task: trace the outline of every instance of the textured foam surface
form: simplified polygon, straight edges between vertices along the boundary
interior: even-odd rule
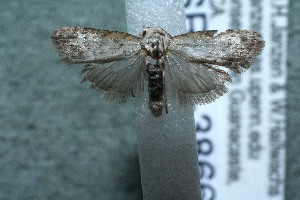
[[[136,112],[138,116],[137,120],[139,131],[138,135],[139,157],[141,169],[143,192],[144,199],[148,200],[165,199],[180,200],[184,199],[195,200],[199,200],[200,196],[200,187],[197,158],[196,143],[194,129],[193,106],[182,107],[170,98],[168,100],[168,114],[162,117],[154,118],[150,112],[148,106],[148,100],[146,91],[141,101],[136,103]],[[165,0],[167,1],[153,0],[126,0],[127,24],[129,33],[139,35],[143,27],[159,26],[163,28],[173,35],[181,34],[186,32],[184,6],[183,1]]]
[[[128,32],[132,34],[138,35],[144,26],[147,27],[151,27],[160,26],[166,30],[173,35],[181,34],[186,32],[185,19],[185,12],[182,0],[168,0],[164,1],[154,0],[153,1],[147,0],[148,1],[140,0],[127,0],[126,3],[127,20]]]

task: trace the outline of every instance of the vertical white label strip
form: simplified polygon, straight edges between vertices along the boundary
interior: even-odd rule
[[[286,80],[288,13],[288,0],[185,0],[188,31],[215,30],[224,31],[228,29],[244,29],[255,30],[261,33],[266,43],[262,54],[248,71],[240,75],[230,74],[234,77],[232,84],[228,85],[229,92],[211,104],[203,106],[195,106],[196,133],[199,150],[199,164],[201,171],[201,179],[203,200],[284,200],[285,166],[285,118],[286,93],[285,88]]]

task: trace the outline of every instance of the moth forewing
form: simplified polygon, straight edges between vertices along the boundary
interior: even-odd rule
[[[203,31],[174,36],[170,44],[169,51],[178,54],[186,59],[191,62],[203,63],[221,66],[229,68],[236,73],[240,73],[242,70],[242,68],[247,69],[250,67],[256,57],[262,50],[264,46],[264,42],[261,37],[260,34],[254,31],[244,30],[228,30],[217,35],[215,31]]]
[[[62,61],[69,63],[102,63],[125,59],[132,56],[140,50],[141,38],[136,36],[125,33],[113,31],[93,29],[91,28],[69,27],[65,27],[53,32],[51,38],[53,43],[55,47],[58,51],[61,57]]]

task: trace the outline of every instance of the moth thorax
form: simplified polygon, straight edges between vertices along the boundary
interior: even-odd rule
[[[141,35],[143,38],[143,46],[146,50],[149,56],[153,57],[155,59],[159,59],[164,56],[165,51],[166,53],[166,47],[167,49],[169,40],[168,42],[169,35],[166,31],[159,27],[155,28],[145,28],[141,34]]]

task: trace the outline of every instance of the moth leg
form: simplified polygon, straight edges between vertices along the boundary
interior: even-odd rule
[[[168,113],[168,107],[167,103],[166,90],[165,77],[163,74],[163,87],[164,85],[163,90],[164,95],[163,99],[164,97],[164,102],[165,106],[166,114]],[[163,71],[165,70],[165,63],[162,63]]]
[[[168,114],[168,106],[169,105],[165,104],[166,114]]]

